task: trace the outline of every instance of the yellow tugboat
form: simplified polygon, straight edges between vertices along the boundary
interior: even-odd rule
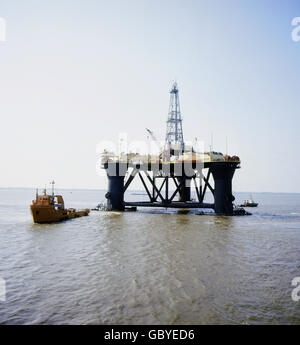
[[[88,215],[90,211],[89,209],[79,210],[77,212],[75,208],[64,209],[64,201],[62,195],[54,195],[54,182],[52,182],[52,195],[47,194],[46,188],[43,190],[43,194],[39,195],[37,189],[36,195],[36,199],[32,201],[30,208],[34,223],[49,223],[62,221]]]

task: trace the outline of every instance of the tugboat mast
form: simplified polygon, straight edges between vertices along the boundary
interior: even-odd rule
[[[52,196],[54,196],[54,187],[55,181],[54,180],[51,182],[50,183],[52,186]]]

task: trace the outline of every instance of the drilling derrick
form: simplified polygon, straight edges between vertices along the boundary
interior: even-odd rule
[[[167,123],[167,127],[165,147],[167,152],[172,155],[179,156],[184,150],[184,145],[182,125],[181,111],[180,110],[179,93],[176,81],[170,92],[170,100],[168,118]]]

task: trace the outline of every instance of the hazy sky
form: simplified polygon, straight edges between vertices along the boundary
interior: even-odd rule
[[[151,128],[159,138],[164,138],[169,99],[169,90],[174,79],[178,81],[185,139],[203,139],[208,150],[212,131],[215,150],[225,152],[226,135],[230,154],[241,156],[242,168],[236,172],[233,187],[235,191],[300,192],[299,116],[300,102],[299,92],[300,76],[300,43],[292,40],[292,19],[300,16],[300,1],[248,0],[231,1],[169,0],[97,0],[66,1],[0,0],[0,16],[6,20],[6,42],[0,42],[1,181],[0,186],[40,187],[54,178],[58,187],[106,188],[106,178],[96,175],[96,145],[103,140],[113,140],[117,145],[119,132],[127,132],[129,141],[146,139],[145,127]]]

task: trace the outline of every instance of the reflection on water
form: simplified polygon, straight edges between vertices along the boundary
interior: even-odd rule
[[[291,299],[291,280],[300,274],[300,196],[282,196],[258,194],[253,197],[261,204],[252,217],[217,217],[211,214],[199,215],[197,211],[144,209],[137,212],[92,212],[90,216],[52,225],[40,225],[32,224],[28,208],[34,190],[0,190],[0,275],[7,281],[7,301],[0,304],[0,323],[79,324],[195,324],[224,323],[228,324],[285,323],[300,324],[300,306]],[[71,193],[64,193],[68,207],[92,207],[103,199],[104,192],[94,191],[75,191]]]

